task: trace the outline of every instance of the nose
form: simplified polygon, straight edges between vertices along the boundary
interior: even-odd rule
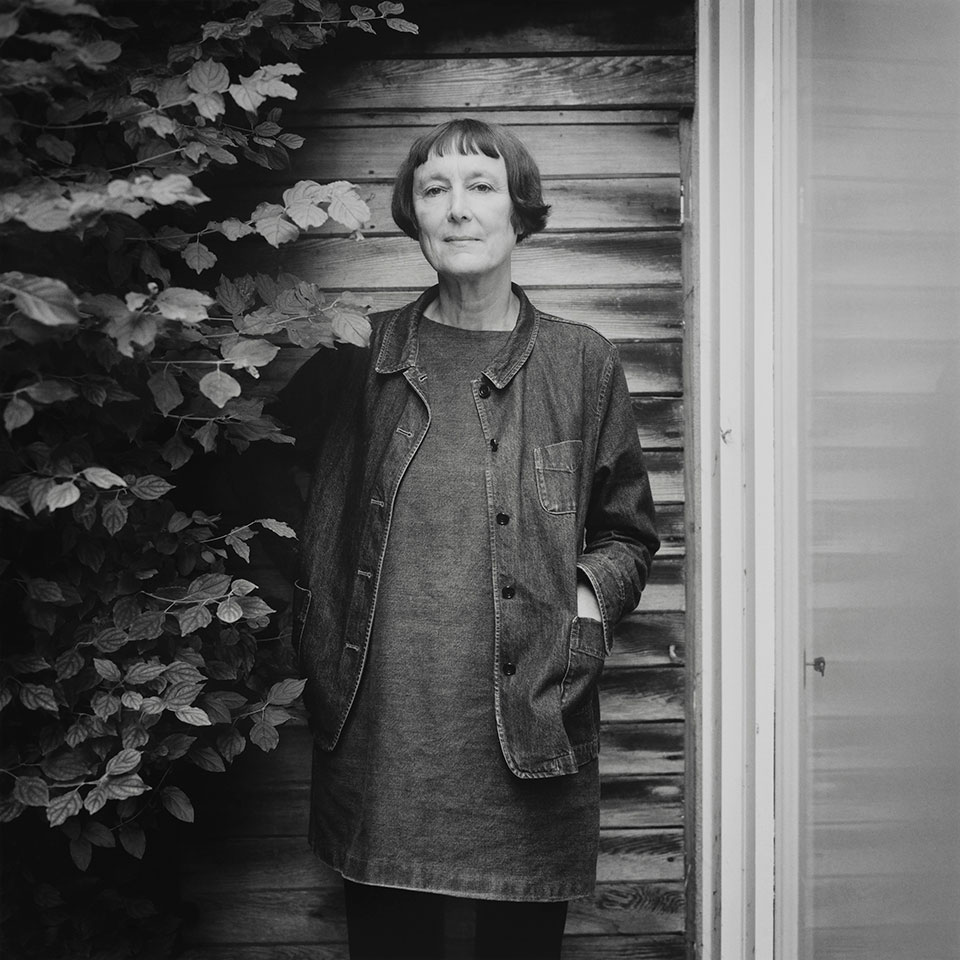
[[[471,214],[467,192],[463,188],[455,186],[450,192],[449,197],[450,197],[448,213],[449,218],[454,221],[461,222],[470,218]]]

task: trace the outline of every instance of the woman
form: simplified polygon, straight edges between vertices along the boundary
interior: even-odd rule
[[[590,327],[544,315],[510,279],[515,244],[544,227],[547,215],[536,165],[519,139],[503,128],[464,118],[441,124],[415,142],[396,179],[392,214],[438,274],[438,285],[401,310],[375,316],[369,347],[322,351],[298,372],[282,400],[313,478],[302,539],[301,571],[295,606],[295,641],[308,682],[305,696],[315,737],[310,835],[316,853],[344,876],[351,957],[442,957],[444,894],[475,902],[476,957],[558,958],[568,900],[593,892],[598,840],[598,682],[617,619],[637,606],[658,542],[650,493],[624,377],[615,348]]]

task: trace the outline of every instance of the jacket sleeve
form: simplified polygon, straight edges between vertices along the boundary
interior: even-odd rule
[[[614,624],[636,607],[648,578],[653,557],[660,545],[655,524],[655,511],[624,372],[615,349],[611,349],[604,371],[597,411],[598,437],[592,484],[585,521],[585,542],[577,566],[593,587],[600,606],[606,652],[612,649]]]

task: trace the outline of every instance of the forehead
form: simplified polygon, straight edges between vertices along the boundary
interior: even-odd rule
[[[414,170],[414,179],[419,182],[432,178],[468,177],[478,175],[506,179],[505,160],[501,157],[490,157],[482,153],[447,152],[442,155],[432,151],[423,163]]]

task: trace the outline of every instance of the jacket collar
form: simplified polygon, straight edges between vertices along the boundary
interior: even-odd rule
[[[438,295],[439,286],[435,285],[426,291],[415,301],[405,306],[387,319],[376,367],[377,373],[388,374],[397,373],[417,364],[419,349],[418,332],[420,319],[426,306]],[[484,376],[498,389],[505,388],[527,360],[533,349],[539,328],[540,316],[518,284],[511,285],[520,302],[518,321],[505,344],[483,371]]]

